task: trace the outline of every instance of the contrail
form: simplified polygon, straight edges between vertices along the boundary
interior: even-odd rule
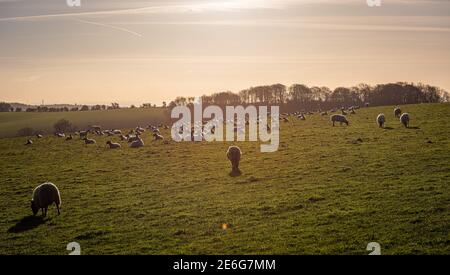
[[[138,37],[144,37],[143,35],[125,28],[119,27],[113,25],[101,23],[89,21],[78,19],[73,19],[76,21],[83,23],[95,25],[99,26],[113,29],[129,33]]]

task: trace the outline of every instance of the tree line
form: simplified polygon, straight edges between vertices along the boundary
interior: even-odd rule
[[[333,90],[326,87],[321,87],[315,86],[309,87],[302,84],[295,84],[288,86],[281,84],[266,85],[253,87],[234,93],[230,91],[216,93],[201,96],[204,106],[212,105],[225,106],[248,105],[279,105],[283,111],[308,110],[326,109],[355,106],[361,106],[367,104],[375,106],[449,102],[450,98],[449,93],[438,87],[420,83],[397,82],[372,86],[367,84],[361,84],[351,87],[339,87]],[[24,110],[21,108],[14,109],[9,103],[0,102],[0,112],[26,111],[27,112],[53,112],[86,111],[120,109],[119,103],[112,103],[108,106],[104,105],[65,107],[60,108],[43,106],[31,107]],[[170,109],[176,106],[192,106],[196,97],[187,97],[179,96],[172,101],[167,105],[163,101],[162,108],[170,107]],[[139,108],[156,108],[156,104],[144,103]],[[138,108],[133,105],[129,108]]]
[[[252,87],[236,93],[229,91],[204,95],[201,97],[204,105],[217,105],[221,106],[244,105],[278,105],[285,111],[300,110],[309,110],[326,109],[364,105],[368,104],[374,106],[430,103],[449,102],[450,98],[449,94],[441,88],[420,83],[417,84],[402,82],[371,86],[367,84],[361,84],[351,87],[339,87],[333,90],[326,87],[308,86],[301,84],[294,84],[290,86],[286,86],[282,84],[278,84]],[[169,103],[170,108],[181,105],[186,106],[191,106],[194,102],[195,97],[178,97]]]

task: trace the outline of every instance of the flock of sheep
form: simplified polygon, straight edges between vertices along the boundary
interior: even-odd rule
[[[35,216],[41,208],[43,216],[47,215],[48,206],[55,204],[59,215],[60,211],[61,200],[60,193],[57,187],[52,183],[47,182],[36,187],[33,192],[31,203],[31,208]],[[93,126],[88,130],[75,133],[86,145],[91,144],[96,144],[95,140],[87,137],[89,133],[101,136],[107,135],[110,136],[119,135],[121,141],[127,141],[131,148],[135,148],[144,147],[144,142],[140,136],[147,130],[139,126],[132,130],[128,134],[123,135],[121,130],[108,130],[102,131],[100,126]],[[231,164],[232,171],[229,175],[238,176],[242,173],[239,168],[242,152],[238,146],[230,146],[227,151],[226,155]],[[331,115],[330,119],[333,125],[337,122],[348,126],[349,122],[346,116],[346,111],[343,107],[341,110],[342,114],[335,114]],[[408,113],[403,113],[399,107],[395,107],[394,112],[394,116],[400,119],[400,121],[405,127],[409,127],[409,122],[410,118]],[[294,115],[300,120],[307,120],[305,115],[314,114],[311,112],[295,112],[291,114],[283,113],[279,119],[285,122],[289,122],[289,116]],[[150,125],[146,128],[151,131],[155,141],[164,139],[159,130],[160,127],[169,128],[167,125],[160,124],[157,126]],[[381,112],[376,119],[377,124],[382,128],[386,122],[386,116]],[[122,147],[120,143],[109,141],[105,142],[110,149],[118,149]],[[62,138],[66,137],[66,141],[74,139],[71,133],[68,137],[63,133],[55,133],[55,136]],[[352,114],[356,114],[355,110],[360,107],[350,107],[347,111]],[[33,140],[27,140],[27,145],[33,144]],[[328,112],[319,111],[323,115],[328,115]],[[333,109],[328,111],[332,113],[338,110]],[[42,135],[37,135],[38,139],[42,138]],[[194,135],[194,130],[191,134]],[[214,128],[210,130],[215,131]]]

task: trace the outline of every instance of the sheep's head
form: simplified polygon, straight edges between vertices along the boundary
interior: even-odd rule
[[[37,207],[37,205],[33,202],[35,201],[31,200],[31,208],[34,216],[35,215],[38,213],[39,209],[39,207]]]

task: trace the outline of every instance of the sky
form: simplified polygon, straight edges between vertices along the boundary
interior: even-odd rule
[[[81,6],[69,7],[65,0],[0,0],[0,101],[40,104],[43,100],[45,104],[107,104],[118,101],[121,105],[168,102],[178,96],[199,96],[228,90],[236,92],[253,86],[280,83],[287,85],[295,83],[334,88],[362,83],[375,84],[400,81],[428,83],[450,91],[450,0],[381,0],[381,7],[369,7],[366,0],[165,0],[150,1],[81,0]]]

